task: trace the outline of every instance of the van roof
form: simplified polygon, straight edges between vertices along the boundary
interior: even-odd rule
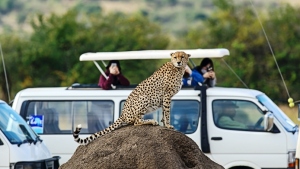
[[[104,90],[100,88],[90,89],[68,89],[68,87],[53,87],[49,88],[45,87],[43,88],[28,88],[20,91],[17,97],[27,97],[32,98],[32,96],[37,97],[42,97],[46,100],[58,99],[59,96],[63,99],[67,97],[78,98],[75,100],[80,100],[85,99],[89,97],[94,98],[101,98],[102,96],[117,97],[128,96],[133,89],[134,88],[129,88],[109,90]],[[215,87],[207,89],[207,96],[236,96],[249,97],[253,98],[263,93],[259,91],[251,89],[236,88]],[[191,87],[183,87],[175,96],[186,96],[195,95],[195,92],[200,92],[195,90]]]
[[[229,50],[224,48],[219,48],[215,49],[188,49],[168,50],[150,50],[130,51],[110,52],[102,52],[90,53],[92,52],[82,54],[80,57],[80,61],[87,61],[108,60],[128,60],[137,59],[135,60],[144,59],[168,59],[170,58],[170,54],[175,52],[178,51],[184,51],[185,53],[190,54],[192,58],[203,58],[207,57],[212,58],[220,58],[229,55]]]

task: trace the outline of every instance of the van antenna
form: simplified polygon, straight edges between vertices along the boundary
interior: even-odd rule
[[[0,48],[2,59],[4,73],[6,82],[7,93],[8,95],[8,100],[10,103],[10,97],[9,88],[7,76],[5,65],[3,54],[2,49],[1,42],[0,44]]]
[[[287,94],[289,98],[288,100],[290,108],[291,107],[293,107],[295,102],[300,102],[300,100],[293,102],[293,100],[290,96],[289,92],[283,77],[278,64],[274,53],[268,38],[264,28],[257,12],[254,5],[252,0],[250,0],[251,5],[256,16],[258,20],[263,32],[266,39],[272,55],[278,70],[282,80],[284,86],[286,90]]]

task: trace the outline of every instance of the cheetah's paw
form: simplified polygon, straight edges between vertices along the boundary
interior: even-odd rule
[[[165,127],[169,129],[174,129],[174,126],[167,124]]]

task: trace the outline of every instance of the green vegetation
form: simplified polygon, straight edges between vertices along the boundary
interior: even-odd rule
[[[263,91],[278,103],[286,103],[288,98],[276,65],[258,19],[250,3],[245,1],[238,2],[225,0],[215,0],[211,2],[204,1],[180,0],[153,1],[145,0],[147,6],[136,12],[130,14],[121,12],[109,13],[104,13],[102,7],[94,1],[87,3],[68,4],[70,8],[66,13],[59,14],[37,5],[45,3],[49,6],[64,2],[55,0],[50,1],[32,0],[28,4],[18,0],[2,0],[0,4],[0,13],[4,16],[0,22],[2,28],[0,38],[6,65],[9,81],[11,98],[20,90],[29,87],[52,86],[68,86],[75,82],[84,83],[98,83],[99,73],[93,63],[79,62],[79,56],[86,52],[116,51],[156,49],[195,48],[229,48],[231,55],[223,59],[215,59],[215,68],[218,80],[218,86],[245,87],[241,81],[231,72],[224,62],[228,63],[249,88],[257,89]],[[299,26],[300,8],[286,4],[272,4],[272,9],[257,1],[255,5],[261,22],[264,27],[290,93],[294,100],[300,100],[300,93],[296,90],[300,83],[297,71],[299,60],[300,46],[299,42],[300,36]],[[148,76],[164,62],[151,60],[152,61],[122,61],[123,73],[134,83],[138,83]],[[3,70],[1,62],[1,77],[0,83],[2,95],[1,99],[8,100]],[[20,25],[5,24],[4,19],[15,13],[18,9],[15,23]],[[24,24],[31,21],[30,29]],[[199,64],[200,60],[194,59],[195,64]],[[260,7],[267,7],[263,12]]]
[[[27,87],[38,86],[68,86],[75,82],[84,83],[97,83],[99,78],[100,73],[92,63],[84,62],[79,62],[79,56],[83,53],[88,52],[111,51],[143,50],[152,49],[165,49],[168,45],[169,41],[167,36],[162,34],[159,26],[148,21],[148,19],[140,15],[125,15],[119,14],[101,15],[86,15],[82,14],[72,10],[62,16],[58,16],[54,14],[47,18],[42,15],[38,15],[36,21],[32,21],[33,33],[26,37],[19,37],[12,35],[6,35],[0,39],[1,42],[5,42],[3,49],[5,55],[8,75],[12,79],[8,80],[11,87],[12,96],[19,90]],[[122,64],[124,73],[126,76],[130,77],[132,83],[139,83],[143,78],[148,76],[159,66],[158,61],[154,60],[149,65],[149,61],[135,62],[137,61],[128,61]],[[2,92],[5,93],[4,97],[7,101],[6,87],[3,75],[1,80]],[[142,70],[147,67],[147,71],[135,71]],[[3,73],[3,68],[0,72]]]
[[[202,23],[204,24],[196,29],[191,29],[185,38],[187,47],[196,48],[200,46],[204,48],[224,47],[230,49],[231,56],[224,59],[235,71],[247,85],[250,88],[261,90],[277,101],[286,102],[288,97],[286,93],[271,52],[261,27],[250,5],[244,6],[232,5],[227,1],[219,0],[217,4],[218,10]],[[298,66],[299,59],[298,54],[300,49],[300,45],[296,40],[300,38],[299,25],[295,24],[300,16],[300,9],[293,8],[289,5],[285,5],[278,10],[270,11],[269,17],[261,16],[260,19],[265,29],[279,66],[288,88],[291,92],[291,97],[299,98],[300,94],[295,87],[300,85],[299,76],[296,71]],[[227,86],[244,87],[242,83],[229,71],[224,71],[225,64],[221,61],[216,63],[218,67],[217,71],[219,84],[223,86]]]

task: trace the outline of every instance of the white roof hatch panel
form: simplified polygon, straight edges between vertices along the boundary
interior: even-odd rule
[[[89,53],[85,53],[80,56],[80,61],[87,61],[108,60],[126,60],[153,59],[168,59],[170,58],[170,54],[175,52],[178,51],[183,51],[186,53],[191,55],[191,58],[203,58],[207,57],[212,58],[220,58],[229,55],[229,50],[224,48],[217,48],[215,49],[189,49],[169,50],[151,50],[131,51],[111,52],[103,52]]]

